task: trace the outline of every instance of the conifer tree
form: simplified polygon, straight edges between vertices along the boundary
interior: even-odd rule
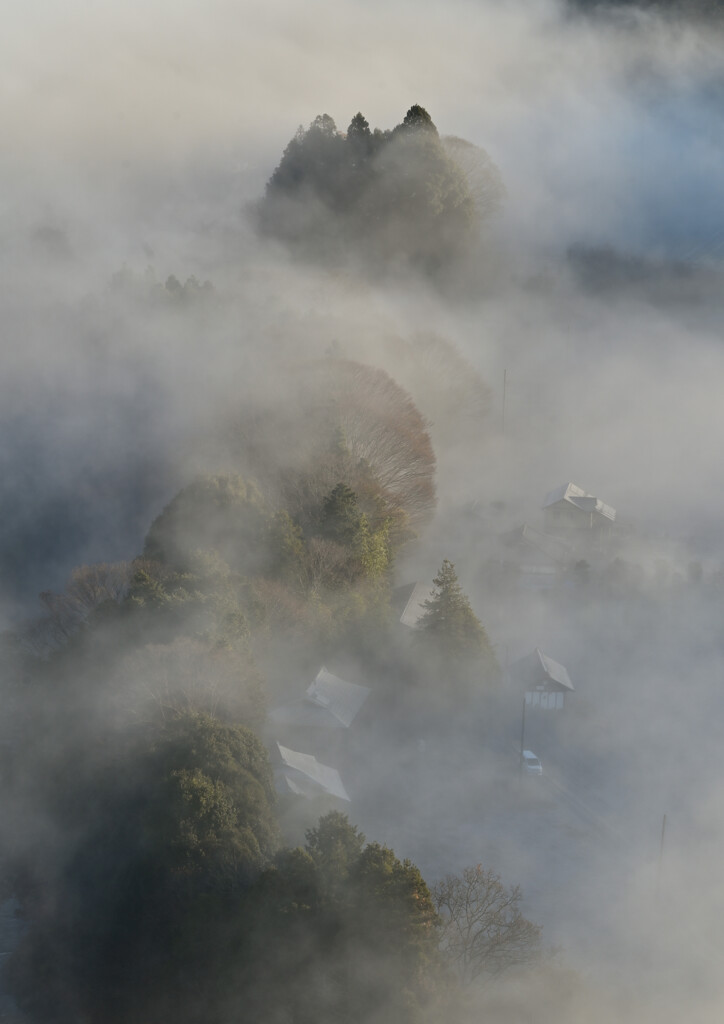
[[[417,131],[421,130],[430,132],[437,135],[437,129],[433,122],[431,117],[427,110],[418,104],[416,104],[409,108],[402,123],[398,128],[408,131]]]
[[[497,659],[485,629],[475,614],[459,582],[453,563],[445,558],[437,576],[433,579],[434,588],[431,598],[422,603],[425,611],[417,625],[418,637],[422,646],[454,666],[461,667],[466,664],[479,666],[487,678],[495,675],[498,670]]]
[[[349,545],[354,542],[360,530],[363,517],[358,505],[358,499],[356,494],[345,482],[339,482],[323,501],[321,528],[323,535],[334,541],[343,545]]]

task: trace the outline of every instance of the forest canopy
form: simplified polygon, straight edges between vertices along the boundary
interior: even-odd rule
[[[294,249],[325,259],[334,258],[351,249],[376,263],[410,265],[433,272],[471,248],[483,219],[498,208],[504,192],[500,175],[486,153],[462,139],[441,139],[429,113],[420,105],[412,105],[401,123],[391,130],[371,129],[362,112],[355,115],[345,132],[339,131],[332,117],[322,113],[305,129],[301,126],[287,146],[278,165],[267,184],[265,197],[258,206],[258,225],[262,233],[285,242]]]

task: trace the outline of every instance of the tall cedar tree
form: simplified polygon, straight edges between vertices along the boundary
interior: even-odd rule
[[[453,564],[446,558],[433,582],[435,588],[431,597],[423,603],[425,611],[417,626],[419,639],[425,647],[432,650],[447,661],[457,665],[465,663],[481,665],[486,675],[493,675],[499,670],[495,653],[484,628],[473,611],[467,597],[461,587]]]

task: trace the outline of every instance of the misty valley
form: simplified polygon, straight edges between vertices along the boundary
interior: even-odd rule
[[[63,33],[52,1],[36,30],[13,25],[18,56],[6,58],[10,148],[3,162],[1,321],[0,630],[0,1020],[31,1024],[421,1024],[627,1022],[721,1021],[723,784],[721,768],[724,556],[720,478],[724,365],[721,4],[522,1],[504,12],[491,3],[395,7],[399,22],[347,0],[337,10],[214,6],[212,21],[192,4],[184,15],[159,0],[156,11],[71,12],[77,35]],[[392,127],[373,127],[358,102]]]

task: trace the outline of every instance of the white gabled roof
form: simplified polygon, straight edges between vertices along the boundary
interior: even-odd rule
[[[566,668],[562,665],[543,653],[538,647],[533,652],[514,662],[510,667],[511,678],[524,685],[525,690],[534,690],[540,687],[548,688],[550,684],[554,684],[553,688],[562,691],[574,691],[574,687]]]
[[[276,743],[282,763],[276,774],[277,789],[310,798],[324,794],[330,795],[349,802],[350,800],[337,770],[318,762],[314,756],[291,750]]]
[[[562,665],[543,653],[540,649],[536,648],[535,653],[538,657],[545,673],[550,679],[572,692],[574,688],[566,668]]]
[[[296,725],[325,726],[335,728],[348,728],[371,693],[370,688],[345,681],[335,676],[322,667],[302,698],[288,703],[273,710],[269,717],[276,725]]]
[[[342,726],[348,727],[354,719],[371,692],[370,688],[345,681],[328,672],[324,665],[306,691],[305,700],[315,706],[323,709]]]
[[[399,619],[400,623],[412,628],[416,627],[419,621],[425,613],[424,602],[431,599],[433,595],[433,589],[429,584],[421,583],[416,583],[404,588],[398,588],[398,591],[403,592],[409,589],[409,594]]]
[[[606,504],[594,496],[589,494],[575,484],[568,482],[548,493],[544,499],[543,508],[556,504],[561,501],[565,501],[586,512],[596,512],[613,521],[616,517],[616,510],[611,506]]]

